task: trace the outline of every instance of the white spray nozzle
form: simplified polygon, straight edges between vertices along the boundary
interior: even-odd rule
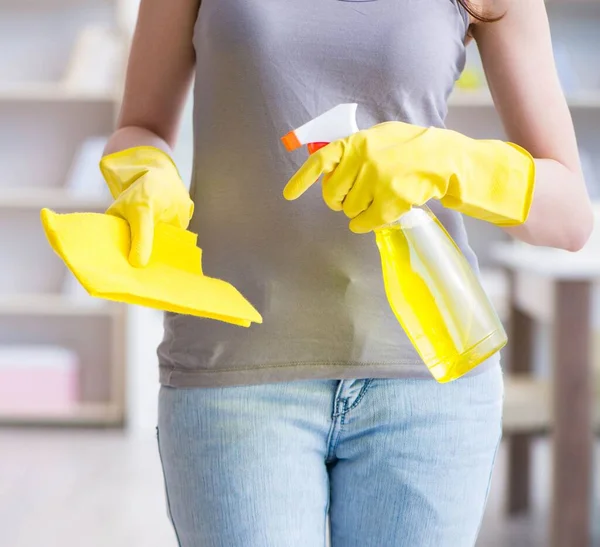
[[[324,113],[285,135],[281,140],[288,151],[292,151],[304,145],[312,143],[328,143],[348,136],[359,131],[356,119],[357,103],[345,103],[337,106],[329,110]]]

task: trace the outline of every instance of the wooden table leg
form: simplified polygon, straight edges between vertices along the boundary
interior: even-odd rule
[[[509,484],[508,489],[507,506],[508,514],[514,516],[528,512],[530,508],[530,502],[531,478],[530,474],[531,466],[531,445],[532,435],[525,433],[516,433],[509,436],[508,443],[508,478]]]
[[[555,422],[553,440],[554,461],[553,476],[553,502],[551,520],[551,547],[589,547],[591,540],[590,520],[591,513],[592,465],[593,434],[592,429],[592,402],[590,348],[590,308],[591,288],[588,282],[557,282],[556,287],[554,345],[554,414]]]
[[[508,454],[508,461],[507,510],[509,515],[517,515],[528,511],[530,506],[530,499],[531,481],[530,477],[531,461],[531,444],[532,436],[526,433],[512,434],[507,438]],[[510,321],[510,329],[508,349],[509,355],[510,373],[531,373],[533,358],[534,320],[513,305]]]

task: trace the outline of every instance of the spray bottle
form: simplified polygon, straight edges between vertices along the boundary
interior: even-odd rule
[[[459,378],[497,352],[507,343],[507,336],[497,314],[476,275],[457,245],[429,208],[423,205],[410,210],[393,223],[375,230],[375,239],[380,253],[384,286],[390,307],[425,364],[438,382],[443,383]],[[357,103],[339,105],[287,134],[281,139],[287,150],[291,151],[306,145],[311,154],[329,143],[359,131],[356,121]]]

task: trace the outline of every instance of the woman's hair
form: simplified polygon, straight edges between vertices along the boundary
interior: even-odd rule
[[[486,14],[476,8],[472,5],[471,0],[457,0],[469,14],[476,19],[481,22],[489,23],[498,21],[503,17],[502,15],[494,17],[490,17],[489,14]]]

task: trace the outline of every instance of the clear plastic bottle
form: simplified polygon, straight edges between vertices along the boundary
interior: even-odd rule
[[[498,351],[507,343],[507,336],[494,308],[470,265],[449,234],[427,206],[413,208],[394,223],[376,231],[376,241],[381,255],[382,271],[388,301],[394,313],[417,351],[436,380],[443,383],[459,378]],[[339,105],[285,135],[281,140],[290,152],[306,144],[310,154],[333,140],[345,137],[359,130],[356,121],[357,103]]]
[[[451,237],[427,206],[411,210],[394,223],[375,232],[377,244],[381,255],[382,269],[387,298],[394,313],[417,351],[437,381],[443,383],[459,378],[502,348],[507,342],[506,333],[493,306],[470,265]]]

